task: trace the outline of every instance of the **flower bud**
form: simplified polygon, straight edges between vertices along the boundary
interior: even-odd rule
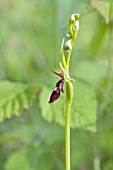
[[[66,41],[64,45],[64,48],[65,52],[70,52],[72,50],[72,46],[71,41],[73,40],[69,39],[71,40]]]
[[[75,21],[79,20],[80,14],[75,14]]]
[[[76,21],[74,26],[77,31],[79,28],[79,20]]]
[[[72,14],[70,20],[73,24],[75,21],[75,14]]]

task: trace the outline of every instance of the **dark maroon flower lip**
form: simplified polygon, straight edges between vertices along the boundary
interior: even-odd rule
[[[52,72],[62,78],[57,82],[55,87],[50,97],[50,99],[48,103],[52,103],[57,100],[60,96],[60,93],[61,91],[64,92],[63,88],[64,82],[64,77],[61,72],[58,73],[54,71],[52,71]]]

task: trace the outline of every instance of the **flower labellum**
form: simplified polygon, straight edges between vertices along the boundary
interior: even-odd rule
[[[55,87],[50,97],[50,99],[48,103],[52,103],[57,100],[60,96],[60,93],[61,91],[64,92],[63,87],[64,81],[64,77],[61,72],[58,73],[53,71],[52,72],[62,78],[57,82]]]

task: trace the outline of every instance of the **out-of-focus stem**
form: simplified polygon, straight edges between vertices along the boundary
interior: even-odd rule
[[[94,160],[94,170],[101,170],[100,165],[100,160],[98,156],[96,156]]]

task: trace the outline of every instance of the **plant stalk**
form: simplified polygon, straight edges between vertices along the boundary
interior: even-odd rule
[[[66,120],[65,124],[66,122],[65,127],[65,160],[66,170],[70,170],[70,111],[71,105],[66,104]]]
[[[74,43],[75,39],[76,40],[79,28],[79,18],[80,14],[72,14],[69,21],[69,26],[66,35],[66,40],[64,37],[61,45],[60,54],[61,58],[60,67],[62,71],[63,77],[64,75],[64,79],[66,82],[66,111],[65,128],[65,166],[66,170],[70,170],[71,169],[70,166],[70,113],[73,97],[73,87],[72,83],[74,80],[70,78],[69,73],[70,59],[72,50]],[[66,57],[65,55],[66,53]]]
[[[94,170],[101,170],[100,167],[100,161],[99,157],[95,157],[94,162]]]
[[[73,88],[72,83],[70,83],[66,82],[66,115],[65,130],[65,164],[66,170],[70,170],[70,113],[72,101],[73,95]]]

